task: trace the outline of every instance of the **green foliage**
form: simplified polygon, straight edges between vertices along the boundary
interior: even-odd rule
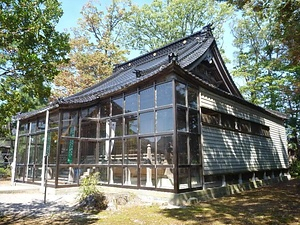
[[[279,0],[267,1],[248,0],[246,1],[232,1],[240,10],[241,16],[235,20],[233,26],[234,42],[234,46],[238,49],[236,53],[235,69],[232,74],[237,77],[244,78],[245,84],[240,89],[245,98],[251,102],[266,108],[283,112],[288,115],[287,125],[289,141],[293,141],[293,146],[298,146],[298,138],[300,126],[300,68],[299,47],[300,43],[300,25],[299,21],[300,17],[300,1],[291,0],[283,2]]]
[[[80,186],[80,190],[79,203],[78,210],[83,211],[95,213],[100,212],[98,211],[104,210],[108,207],[108,203],[104,194],[98,190],[96,186],[98,182],[99,175],[98,171],[97,173],[93,173],[86,177],[82,179]]]
[[[66,60],[65,56],[69,50],[68,38],[67,34],[56,32],[55,27],[63,13],[58,0],[39,0],[35,1],[27,0],[5,0],[0,3],[0,80],[0,134],[6,136],[8,131],[6,126],[10,121],[12,116],[19,112],[26,112],[46,103],[50,94],[52,80],[58,74],[57,65]]]
[[[80,185],[80,194],[79,199],[82,200],[87,197],[87,196],[92,194],[99,193],[99,191],[96,186],[98,182],[99,173],[93,173],[88,176],[83,178]]]
[[[214,30],[214,34],[218,40],[222,40],[223,29],[222,27],[224,22],[233,14],[233,8],[224,2],[220,3],[218,1],[206,0],[198,0],[194,1],[186,0],[155,0],[150,4],[145,4],[140,7],[135,5],[131,6],[132,13],[129,19],[124,41],[130,48],[144,52],[146,52],[158,48],[175,40],[184,37],[197,31],[207,24],[213,24]]]
[[[88,2],[83,8],[81,12],[82,16],[78,21],[78,27],[73,28],[73,36],[70,41],[71,51],[69,55],[70,59],[69,63],[65,64],[61,67],[61,72],[56,78],[54,82],[56,86],[52,92],[53,98],[71,95],[76,93],[106,78],[112,74],[113,66],[126,60],[125,55],[128,51],[120,48],[120,38],[123,34],[126,27],[124,23],[129,14],[128,9],[129,1],[118,1],[114,0],[104,11],[100,3],[98,4],[92,4],[92,2]]]
[[[11,175],[11,170],[10,166],[6,167],[7,168],[0,167],[0,179],[2,177],[7,178],[5,177],[10,177]]]
[[[298,177],[300,177],[300,160],[298,160],[294,161],[291,165],[290,172],[291,176]]]

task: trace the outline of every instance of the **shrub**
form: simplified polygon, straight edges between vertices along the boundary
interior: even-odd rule
[[[290,170],[290,174],[295,177],[300,177],[300,160],[298,160],[294,161],[291,165]]]
[[[11,176],[11,170],[10,166],[8,166],[5,168],[0,167],[0,177],[2,177],[6,178]]]
[[[82,179],[82,181],[80,185],[79,202],[77,209],[81,211],[96,213],[106,209],[108,206],[108,202],[104,194],[98,190],[96,186],[98,182],[99,173],[94,173]]]

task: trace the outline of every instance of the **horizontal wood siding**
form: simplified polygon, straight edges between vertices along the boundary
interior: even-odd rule
[[[259,123],[270,127],[270,137],[267,137],[233,131],[207,125],[202,125],[203,157],[204,175],[231,173],[236,173],[250,171],[255,171],[279,169],[284,169],[288,168],[288,162],[287,145],[285,127],[281,124],[284,122],[277,118],[272,117],[254,109],[219,96],[206,90],[201,90],[201,95],[200,106],[224,113],[232,115],[236,117]]]

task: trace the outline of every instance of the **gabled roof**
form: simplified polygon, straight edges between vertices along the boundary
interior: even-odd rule
[[[178,71],[184,72],[184,76],[190,77],[199,81],[202,85],[225,95],[236,99],[240,102],[246,103],[238,89],[234,83],[222,59],[209,25],[205,27],[200,31],[189,36],[185,37],[165,46],[118,65],[115,67],[112,75],[106,79],[76,94],[58,100],[39,110],[18,115],[16,118],[23,119],[30,117],[61,106],[66,106],[80,104],[87,104],[96,100],[106,95],[112,94],[123,89],[139,83],[156,75],[167,71],[174,68]]]
[[[239,98],[243,98],[238,89],[232,80],[220,56],[220,54],[216,47],[215,40],[212,34],[210,26],[206,26],[200,31],[184,38],[178,40],[168,45],[150,52],[139,57],[116,66],[111,76],[97,84],[78,93],[63,99],[58,104],[72,104],[90,102],[104,95],[109,94],[124,88],[125,87],[138,83],[154,75],[162,69],[166,67],[174,60],[176,60],[177,64],[188,71],[190,71],[202,61],[213,58],[215,66],[217,66],[219,71],[223,75],[220,79],[225,85],[227,87],[226,91]]]

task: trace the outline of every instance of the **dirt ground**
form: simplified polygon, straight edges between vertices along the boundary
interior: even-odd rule
[[[178,210],[170,209],[161,209],[159,214],[152,214],[153,218],[164,217],[161,221],[167,221],[171,218],[178,218],[171,223],[166,222],[163,224],[260,224],[288,224],[293,225],[300,224],[300,179],[292,179],[292,180],[275,184],[271,186],[266,186],[241,193],[212,200]],[[108,212],[101,212],[97,215],[86,214],[74,211],[74,208],[54,201],[43,205],[38,199],[32,202],[28,201],[22,204],[10,203],[5,203],[0,199],[1,204],[0,209],[0,224],[95,224],[103,224],[99,219]],[[124,209],[124,217],[130,217],[128,207],[132,207],[132,203],[117,209],[119,215]],[[111,212],[105,224],[115,224],[113,218],[115,213]],[[21,194],[10,194],[12,198]],[[145,213],[147,213],[147,207],[144,207]],[[143,221],[140,217],[138,221]],[[146,222],[141,224],[150,224]],[[137,205],[136,210],[139,210]]]

